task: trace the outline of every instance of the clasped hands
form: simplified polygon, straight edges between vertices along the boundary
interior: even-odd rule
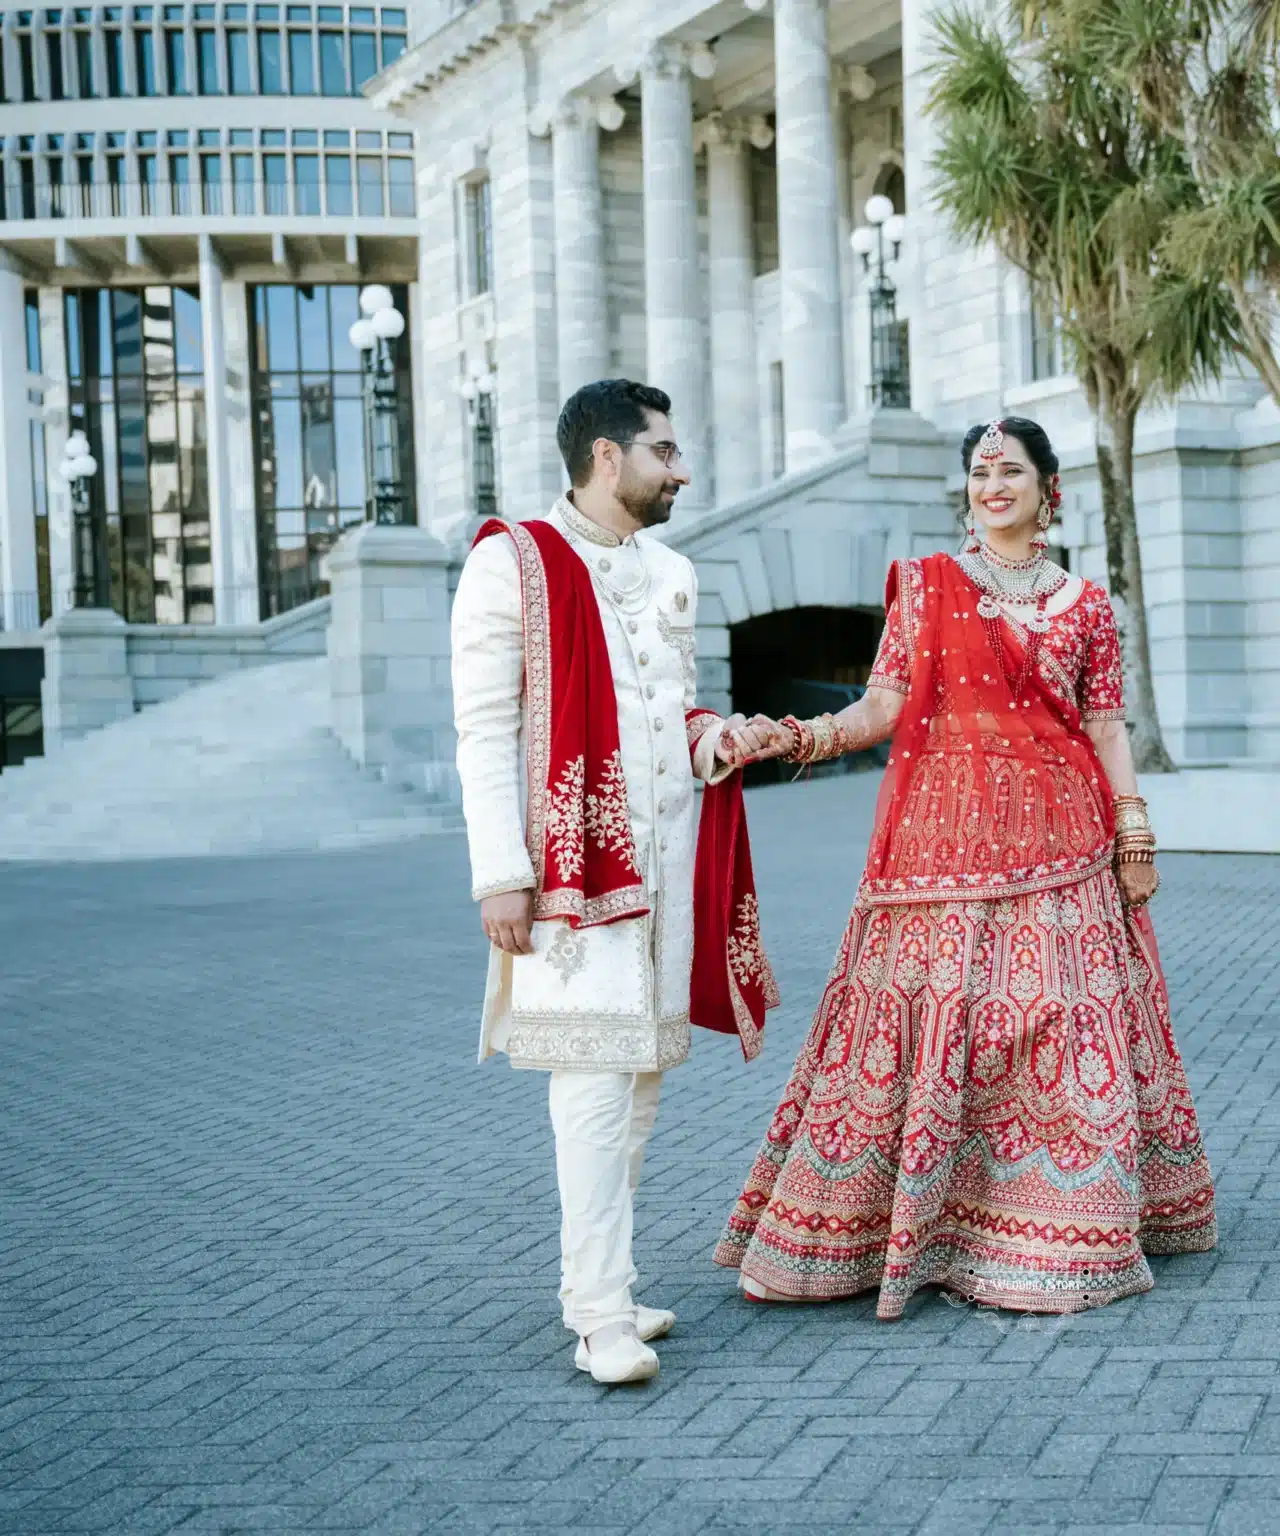
[[[1115,865],[1115,876],[1124,904],[1131,907],[1144,907],[1155,893],[1159,878],[1153,863],[1122,862]]]
[[[795,742],[794,732],[764,714],[755,714],[749,721],[743,714],[734,714],[724,721],[716,743],[715,754],[720,762],[739,769],[749,762],[763,761],[784,757],[793,749]]]

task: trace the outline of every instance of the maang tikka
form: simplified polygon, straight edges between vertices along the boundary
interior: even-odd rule
[[[976,447],[977,456],[987,463],[997,460],[1002,456],[1004,442],[1004,434],[1001,420],[994,420],[988,423]],[[965,527],[967,538],[965,553],[976,553],[980,551],[981,546],[977,537],[974,512],[971,501],[967,508]]]

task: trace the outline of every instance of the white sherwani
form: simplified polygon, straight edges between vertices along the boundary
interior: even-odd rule
[[[688,1053],[693,871],[696,833],[695,776],[714,781],[726,772],[713,756],[718,723],[701,734],[692,769],[684,716],[695,700],[694,632],[697,594],[695,571],[688,559],[642,533],[622,542],[560,499],[549,518],[591,570],[613,672],[621,753],[634,842],[651,900],[650,916],[575,930],[561,920],[533,924],[534,955],[514,957],[492,950],[481,1034],[480,1058],[504,1050],[514,1067],[658,1073],[683,1061]],[[527,735],[521,586],[515,548],[506,537],[490,537],[471,553],[462,572],[453,607],[452,662],[459,770],[471,857],[474,897],[534,886],[533,866],[525,844],[525,743]]]

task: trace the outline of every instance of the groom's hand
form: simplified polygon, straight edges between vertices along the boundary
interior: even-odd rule
[[[533,902],[533,891],[525,889],[499,893],[484,898],[481,902],[481,921],[484,932],[494,946],[506,953],[516,955],[528,955],[534,953],[531,937]]]
[[[725,719],[716,746],[716,756],[722,762],[739,768],[748,762],[765,760],[782,755],[790,748],[790,732],[779,726],[765,715],[755,715],[750,722],[740,713]]]

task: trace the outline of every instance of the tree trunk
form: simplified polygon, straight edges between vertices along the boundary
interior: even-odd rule
[[[1101,491],[1110,591],[1115,604],[1125,666],[1127,710],[1135,768],[1140,772],[1172,772],[1176,770],[1162,739],[1152,678],[1149,641],[1133,485],[1133,449],[1137,404],[1120,403],[1104,389],[1095,409],[1095,441]]]

